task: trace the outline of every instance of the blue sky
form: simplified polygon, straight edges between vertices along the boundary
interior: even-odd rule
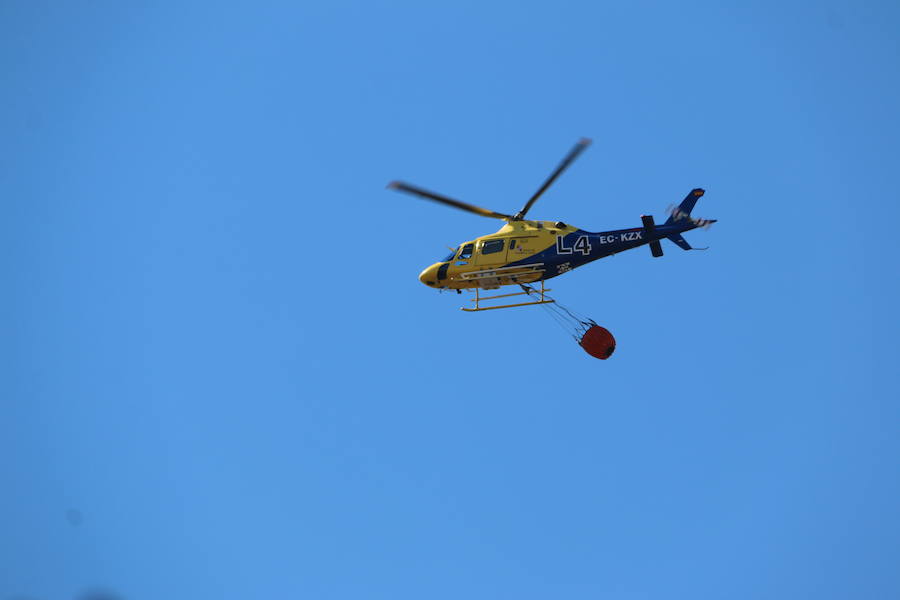
[[[123,598],[734,598],[887,598],[900,596],[900,443],[897,438],[898,241],[888,225],[898,220],[900,8],[889,2],[652,3],[52,3],[4,2],[0,8],[0,269],[7,289],[0,300],[0,451],[0,599],[81,599],[103,589]],[[427,289],[415,277],[450,246],[497,229],[496,222],[384,190],[386,182],[399,178],[502,212],[518,210],[579,136],[595,143],[538,203],[530,215],[597,230],[639,226],[641,213],[661,215],[695,186],[708,190],[694,213],[720,222],[687,238],[710,251],[686,253],[667,243],[661,260],[643,249],[606,259],[554,280],[555,297],[612,330],[619,343],[609,361],[591,359],[535,308],[472,314],[459,312],[460,297]]]

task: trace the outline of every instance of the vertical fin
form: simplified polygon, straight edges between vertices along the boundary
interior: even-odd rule
[[[680,247],[684,250],[691,250],[693,249],[687,241],[679,234],[668,235],[668,239]]]
[[[665,223],[667,225],[681,219],[690,218],[690,214],[700,197],[704,195],[705,191],[701,188],[695,188],[688,193],[688,194],[680,204],[672,213]]]

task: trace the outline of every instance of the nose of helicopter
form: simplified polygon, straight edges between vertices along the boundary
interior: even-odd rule
[[[437,272],[440,265],[437,263],[428,267],[421,272],[419,276],[419,281],[426,285],[432,287],[437,284]]]

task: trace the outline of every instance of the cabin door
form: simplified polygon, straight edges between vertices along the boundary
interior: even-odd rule
[[[507,262],[508,242],[510,240],[499,238],[501,239],[491,239],[480,242],[477,247],[476,266],[491,267],[502,266]]]

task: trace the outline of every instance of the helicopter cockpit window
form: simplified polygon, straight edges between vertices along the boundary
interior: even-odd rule
[[[453,259],[456,255],[457,249],[453,249],[452,253],[442,260],[441,262],[447,262],[453,260]]]
[[[482,254],[486,255],[488,254],[497,253],[502,251],[504,246],[504,240],[500,239],[501,240],[490,240],[483,243],[482,250]]]
[[[466,244],[463,248],[458,257],[458,258],[463,260],[471,258],[473,251],[474,244]]]

